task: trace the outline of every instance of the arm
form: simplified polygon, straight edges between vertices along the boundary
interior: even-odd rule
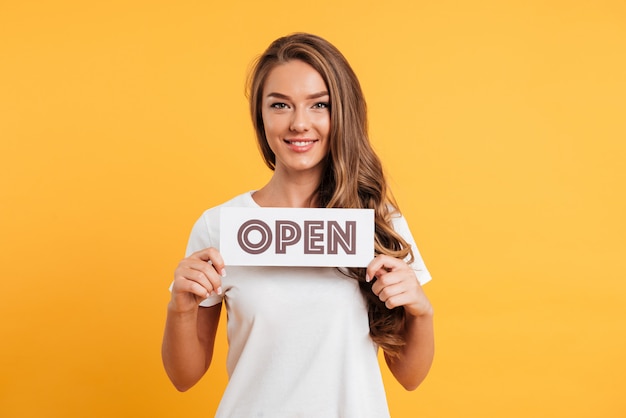
[[[210,248],[195,253],[180,262],[175,274],[171,300],[169,304],[162,346],[162,358],[165,369],[171,381],[178,390],[185,391],[197,383],[209,367],[212,357],[215,338],[220,316],[221,304],[206,308],[198,307],[199,302],[215,292],[221,295],[221,275],[223,275],[223,263],[217,250]]]
[[[407,313],[405,327],[405,338],[406,344],[402,349],[398,358],[394,358],[385,354],[385,359],[388,366],[395,378],[408,390],[415,390],[427,376],[433,361],[434,353],[434,342],[433,319],[432,313],[421,316],[414,317]]]
[[[401,306],[405,309],[404,338],[406,342],[397,357],[392,357],[385,353],[385,360],[395,378],[408,390],[416,389],[429,372],[434,356],[433,308],[418,281],[413,270],[403,261],[389,256],[379,255],[370,264],[367,270],[368,278],[376,277],[376,282],[372,285],[372,290],[386,305],[390,309]]]

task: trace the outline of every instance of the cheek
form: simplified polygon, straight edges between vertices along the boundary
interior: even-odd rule
[[[265,112],[263,111],[261,114],[263,125],[264,130],[267,136],[269,131],[271,131],[271,121],[267,116]]]
[[[282,131],[283,127],[280,122],[280,118],[273,117],[269,117],[263,114],[263,121],[266,138],[270,140]]]
[[[280,130],[276,123],[276,120],[272,118],[268,118],[264,116],[263,119],[264,129],[266,141],[267,144],[274,154],[276,151],[276,145],[277,141],[281,138]]]
[[[319,122],[318,126],[319,126],[320,133],[322,133],[327,138],[330,132],[330,117],[329,115],[325,115]]]

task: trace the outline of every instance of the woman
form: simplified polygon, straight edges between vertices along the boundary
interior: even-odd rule
[[[430,279],[404,218],[388,191],[380,162],[368,140],[365,101],[357,78],[341,53],[326,41],[314,35],[298,33],[275,40],[258,60],[249,80],[250,110],[261,152],[273,175],[268,183],[257,191],[246,193],[204,213],[192,229],[186,257],[176,268],[163,343],[163,365],[177,389],[185,391],[201,378],[210,365],[222,302],[227,306],[229,349],[227,363],[229,381],[216,415],[226,417],[389,417],[376,351],[382,347],[389,370],[406,389],[414,390],[428,373],[434,353],[433,309],[420,284]],[[219,211],[232,206],[259,207],[292,207],[369,208],[375,210],[375,249],[377,254],[366,269],[267,267],[242,267],[226,266],[219,252]]]

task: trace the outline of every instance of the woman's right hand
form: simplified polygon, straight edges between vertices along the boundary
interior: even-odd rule
[[[211,247],[193,253],[188,257],[180,261],[174,273],[174,282],[172,288],[171,295],[170,308],[179,313],[188,312],[196,310],[201,301],[214,294],[222,295],[221,278],[225,275],[224,262],[218,250]]]

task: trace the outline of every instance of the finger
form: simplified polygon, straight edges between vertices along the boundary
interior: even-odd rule
[[[404,287],[402,283],[399,283],[391,285],[383,286],[376,289],[372,289],[377,296],[381,301],[386,302],[390,298],[407,290],[405,285]]]
[[[222,294],[221,282],[221,278],[227,276],[223,259],[219,251],[213,247],[209,247],[192,254],[189,258],[191,260],[196,259],[202,262],[199,264],[190,264],[194,268],[203,272],[204,272],[207,278],[211,283],[217,294]]]
[[[207,293],[210,294],[214,291],[221,295],[221,277],[210,262],[206,262],[199,259],[188,258],[181,261],[175,273],[175,281],[192,281],[197,283],[205,288]]]
[[[190,258],[196,258],[209,263],[213,265],[215,270],[222,276],[226,275],[225,269],[225,265],[222,257],[220,253],[215,247],[209,247],[202,250],[196,252],[191,255]]]
[[[212,285],[206,278],[203,280],[194,280],[189,278],[195,273],[188,273],[176,275],[172,288],[172,296],[177,299],[177,296],[189,294],[203,298],[207,298],[212,292]]]
[[[186,291],[202,299],[206,299],[207,297],[211,296],[212,292],[207,290],[206,286],[204,286],[197,282],[192,281],[188,281]]]
[[[204,287],[209,294],[215,291],[221,287],[221,278],[209,263],[204,263],[204,266],[195,266],[187,268],[181,272],[180,277],[185,280],[194,282]]]
[[[389,297],[385,302],[385,306],[389,309],[391,309],[402,306],[407,314],[415,317],[427,314],[432,315],[433,310],[429,300],[422,292],[413,292],[409,290]]]
[[[416,302],[414,298],[411,296],[410,292],[401,292],[403,293],[396,294],[388,298],[384,301],[385,305],[388,309],[392,309],[397,307],[404,306],[411,304]]]
[[[389,310],[401,306],[405,308],[407,314],[414,316],[419,316],[428,313],[432,313],[432,306],[416,280],[403,282],[390,286],[384,287],[378,295],[379,298]]]
[[[376,277],[377,272],[379,272],[384,265],[384,260],[385,256],[381,255],[377,255],[368,265],[366,269],[366,281],[369,281],[375,277]]]
[[[402,267],[402,265],[406,265],[403,260],[398,259],[390,256],[384,255],[377,255],[370,263],[366,269],[366,281],[370,282],[369,281],[375,277],[378,278],[384,274]]]
[[[379,270],[376,276],[376,280],[372,286],[372,291],[377,295],[387,287],[395,285],[402,282],[404,280],[404,276],[403,272],[392,271],[390,272],[383,270]]]

